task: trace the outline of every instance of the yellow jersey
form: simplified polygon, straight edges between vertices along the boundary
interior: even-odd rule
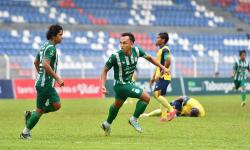
[[[192,108],[196,108],[199,109],[199,115],[197,116],[202,117],[206,116],[205,115],[205,110],[198,100],[194,99],[195,98],[191,98],[187,100],[186,104],[184,103],[181,113],[181,115],[184,115],[185,116],[190,114]]]
[[[157,61],[164,66],[165,66],[165,62],[166,60],[171,58],[171,55],[169,47],[165,45],[166,46],[164,46],[157,51]],[[171,80],[171,75],[169,74],[162,74],[161,76],[161,71],[162,71],[160,67],[158,67],[157,66],[155,75],[158,76],[159,76],[165,80]],[[167,69],[171,69],[169,68],[171,67],[167,68]]]

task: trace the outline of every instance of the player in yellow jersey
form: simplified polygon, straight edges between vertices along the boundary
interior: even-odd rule
[[[199,101],[193,98],[189,98],[188,96],[180,96],[180,97],[170,103],[177,111],[176,115],[178,116],[182,116],[199,117],[204,117],[206,113],[204,108]],[[157,116],[161,115],[161,111],[160,109],[156,109],[149,113],[145,113],[140,116],[142,117]]]
[[[157,67],[151,80],[150,81],[150,85],[152,86],[154,82],[156,82],[154,90],[154,96],[161,105],[161,116],[160,121],[168,121],[172,120],[175,116],[176,112],[171,105],[170,105],[165,96],[166,94],[167,88],[171,80],[171,75],[169,74],[163,74],[161,68]],[[168,48],[167,43],[169,39],[168,33],[164,32],[163,33],[159,33],[157,37],[156,44],[160,49],[157,52],[157,61],[167,68],[169,71],[170,69],[171,59],[171,55],[169,47]],[[167,111],[168,111],[170,115],[168,117],[167,115]]]

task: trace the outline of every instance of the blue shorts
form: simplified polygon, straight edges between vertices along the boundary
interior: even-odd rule
[[[161,95],[164,96],[166,95],[167,88],[170,82],[170,80],[165,80],[161,78],[160,77],[159,81],[156,82],[155,86],[154,91],[159,91],[160,90],[161,91]]]

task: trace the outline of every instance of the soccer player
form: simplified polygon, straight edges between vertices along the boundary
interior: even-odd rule
[[[105,133],[105,135],[109,135],[111,131],[111,125],[113,121],[116,117],[121,107],[128,97],[138,98],[139,100],[136,105],[134,113],[129,120],[129,124],[134,127],[135,130],[139,132],[143,132],[143,131],[137,120],[140,115],[144,112],[150,100],[150,95],[139,87],[135,86],[132,82],[131,79],[136,68],[137,60],[138,62],[139,57],[143,57],[153,64],[161,68],[163,72],[168,73],[169,71],[155,59],[149,55],[146,54],[143,49],[133,46],[135,39],[133,33],[122,33],[120,39],[120,44],[121,50],[118,51],[110,56],[109,60],[106,63],[102,71],[101,80],[103,93],[106,94],[108,93],[105,86],[107,74],[109,70],[113,67],[114,73],[114,87],[115,95],[115,102],[110,106],[108,115],[107,120],[102,123],[101,126]]]
[[[249,63],[246,59],[246,52],[245,50],[241,50],[239,53],[239,60],[236,61],[233,66],[233,76],[234,80],[235,88],[237,91],[240,87],[241,89],[241,101],[242,99],[241,105],[243,108],[246,104],[246,83],[247,75],[247,71],[250,72],[250,68]]]
[[[178,98],[170,103],[177,111],[177,116],[182,116],[199,117],[204,117],[205,115],[205,110],[204,108],[199,101],[193,98],[189,98],[188,96],[182,96]],[[162,113],[160,109],[156,109],[149,113],[145,113],[140,116],[142,117],[157,116],[162,114],[160,113]],[[168,115],[170,115],[169,113]]]
[[[60,43],[63,39],[63,28],[59,25],[55,24],[57,25],[51,25],[47,33],[47,39],[48,41],[43,45],[38,53],[34,62],[35,67],[38,73],[38,75],[35,86],[36,88],[37,93],[36,104],[36,108],[33,112],[29,111],[25,111],[25,127],[21,134],[20,135],[21,138],[26,139],[31,139],[31,133],[30,133],[32,129],[37,123],[42,115],[42,114],[52,112],[59,110],[61,106],[60,101],[60,99],[54,87],[55,85],[55,80],[59,85],[60,87],[64,86],[64,82],[56,73],[57,69],[58,57],[57,51],[55,46]]]
[[[171,80],[171,75],[169,74],[162,74],[162,71],[160,67],[157,67],[155,71],[153,76],[150,81],[150,85],[152,86],[153,82],[156,82],[154,90],[154,96],[161,105],[161,112],[162,110],[160,121],[164,122],[165,121],[171,121],[175,116],[176,112],[173,108],[169,103],[165,96],[166,94],[167,88]],[[170,70],[171,59],[171,55],[169,47],[168,48],[167,43],[169,39],[168,33],[164,32],[163,33],[159,33],[157,37],[156,45],[160,48],[157,52],[157,61],[163,65]],[[167,111],[169,111],[170,116],[167,116]]]

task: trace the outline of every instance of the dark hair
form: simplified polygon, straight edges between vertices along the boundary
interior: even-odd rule
[[[198,117],[199,111],[200,110],[196,108],[192,108],[190,114],[191,117]]]
[[[165,45],[168,41],[169,40],[169,36],[167,32],[162,32],[158,34],[160,37],[160,38],[165,40],[164,44],[165,42]]]
[[[246,50],[240,50],[239,52],[239,56],[241,56],[244,52],[246,55]]]
[[[135,42],[135,38],[133,34],[130,32],[126,32],[128,33],[123,33],[122,32],[121,37],[128,36],[131,42],[132,40],[133,44]]]
[[[63,29],[60,25],[56,24],[54,25],[49,26],[49,28],[47,34],[46,33],[47,40],[49,40],[53,37],[58,35],[57,34],[61,31],[59,30],[63,30]]]

